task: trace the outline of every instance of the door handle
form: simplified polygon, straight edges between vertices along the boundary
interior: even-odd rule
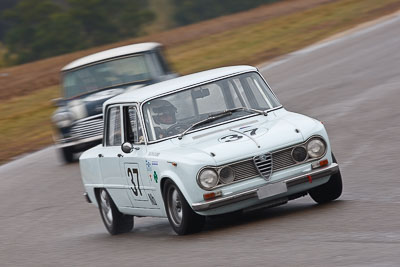
[[[121,154],[116,155],[119,157],[125,157]]]
[[[98,154],[98,156],[99,158],[104,157],[102,154]]]

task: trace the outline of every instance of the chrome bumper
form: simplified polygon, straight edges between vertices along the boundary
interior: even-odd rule
[[[198,211],[203,211],[208,210],[226,205],[253,198],[258,198],[257,192],[259,188],[255,188],[250,190],[245,191],[231,195],[208,201],[196,203],[193,203],[192,206],[193,210]],[[293,186],[308,182],[318,179],[335,174],[339,171],[339,167],[337,163],[333,163],[326,167],[311,171],[310,172],[293,177],[283,180],[286,184],[288,189]],[[283,182],[281,180],[275,182]]]
[[[98,135],[100,136],[96,136],[88,138],[75,141],[69,142],[68,143],[68,138],[66,139],[57,140],[55,141],[56,145],[57,148],[61,148],[73,146],[97,141],[101,141],[103,137],[102,135]]]

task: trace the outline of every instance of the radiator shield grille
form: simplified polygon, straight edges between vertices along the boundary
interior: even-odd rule
[[[261,176],[267,180],[269,180],[270,177],[272,173],[273,167],[272,157],[270,153],[266,153],[268,154],[264,154],[254,157],[253,159],[256,167]]]
[[[287,168],[289,167],[297,164],[294,160],[291,154],[292,147],[284,150],[273,153],[272,152],[273,164],[273,171],[277,171],[281,169]]]
[[[303,164],[308,161],[301,162],[297,162],[293,159],[292,152],[293,148],[300,145],[296,145],[275,152],[262,154],[249,159],[244,160],[219,167],[220,168],[227,166],[231,167],[234,171],[235,175],[235,178],[233,182],[235,182],[260,176],[267,180],[269,180],[271,176],[274,172],[294,166],[299,164]]]
[[[259,173],[257,169],[254,164],[253,160],[249,159],[251,160],[247,160],[229,165],[234,171],[235,175],[235,177],[234,181],[238,181],[241,180],[255,177],[259,176]]]

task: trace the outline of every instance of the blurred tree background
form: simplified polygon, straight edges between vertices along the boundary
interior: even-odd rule
[[[104,44],[118,41],[142,35],[149,31],[159,31],[178,26],[189,24],[208,19],[249,9],[264,4],[279,1],[276,0],[139,0],[8,0],[0,0],[0,56],[4,54],[3,65],[11,65],[23,63]]]
[[[277,0],[172,0],[175,7],[175,11],[174,18],[178,25],[184,25],[193,23],[208,19],[241,11],[256,7],[260,5],[279,1]]]

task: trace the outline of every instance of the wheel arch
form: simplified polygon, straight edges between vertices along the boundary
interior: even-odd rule
[[[93,191],[95,198],[96,201],[94,202],[92,201],[93,204],[97,207],[99,207],[100,199],[99,200],[100,194],[100,190],[105,190],[108,194],[110,198],[111,198],[119,212],[121,212],[122,213],[119,206],[115,203],[115,199],[113,198],[113,194],[111,193],[110,192],[107,188],[103,186],[98,186],[100,187],[95,187],[94,186]]]
[[[174,173],[170,172],[169,172],[162,174],[160,181],[160,191],[164,201],[164,194],[163,194],[166,182],[169,180],[173,182],[179,189],[185,198],[187,202],[188,202],[190,206],[192,202],[193,203],[192,199],[186,188],[179,177]]]
[[[96,205],[98,208],[99,204],[99,198],[100,190],[103,189],[107,190],[106,188],[102,187],[94,187],[93,189],[93,193],[95,197],[95,203],[92,199],[92,203]]]

